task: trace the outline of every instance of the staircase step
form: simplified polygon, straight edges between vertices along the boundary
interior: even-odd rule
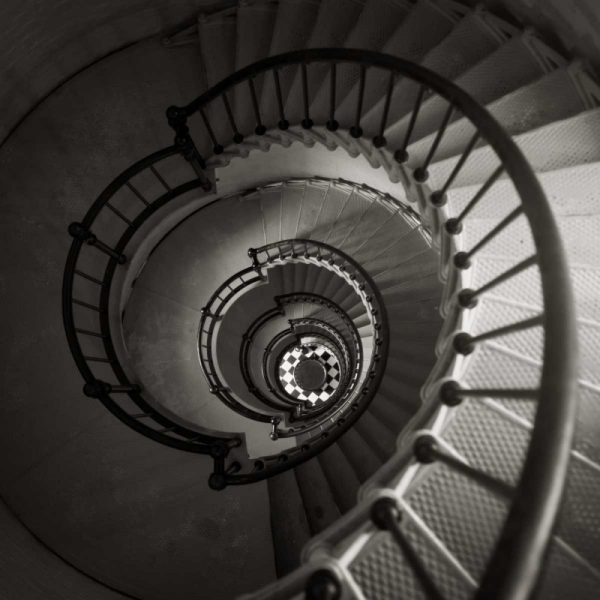
[[[198,22],[198,31],[200,43],[200,50],[203,68],[205,69],[207,81],[209,88],[213,86],[232,73],[235,68],[236,15],[217,15],[213,17],[201,17]],[[216,99],[209,104],[205,112],[218,142],[225,147],[232,141],[233,135],[222,100]],[[208,132],[202,128],[203,135],[208,138]],[[233,97],[228,99],[233,103]]]
[[[456,78],[497,49],[501,42],[485,25],[479,11],[475,11],[466,15],[456,26],[453,31],[425,56],[421,64],[425,67],[451,80]],[[396,86],[394,94],[394,101],[390,106],[388,121],[390,125],[386,131],[385,136],[390,147],[397,148],[402,146],[405,136],[406,126],[396,128],[395,124],[411,112],[419,90],[419,85],[406,77]],[[380,116],[381,112],[373,111],[364,119],[363,127],[368,135],[375,135],[378,131]]]
[[[339,439],[337,443],[346,457],[352,465],[361,483],[365,481],[378,470],[382,462],[365,440],[364,441],[357,430],[351,429]]]
[[[272,2],[255,1],[238,3],[236,25],[235,67],[236,71],[267,56],[269,51],[274,26],[277,13],[277,2]],[[251,93],[247,85],[236,86],[234,94],[235,115],[240,131],[247,135],[254,131],[257,124],[253,110]],[[263,77],[259,76],[254,81],[257,98],[261,97]]]
[[[518,135],[556,121],[572,117],[585,109],[585,105],[572,79],[582,69],[578,63],[559,68],[520,88],[490,103],[487,107],[492,114],[511,135]],[[461,154],[476,130],[467,118],[463,118],[450,125],[436,153],[437,161]],[[433,141],[434,134],[416,143],[409,151],[410,157],[409,164],[417,164],[423,154]],[[547,98],[553,98],[553,102],[548,102]],[[416,156],[413,162],[412,155]]]
[[[460,76],[455,82],[479,102],[485,105],[535,81],[545,73],[527,45],[524,34],[509,40]],[[412,164],[421,164],[429,150],[432,140],[428,139],[422,144],[418,143],[423,137],[435,134],[447,108],[447,102],[436,95],[422,105],[411,139],[413,142],[409,148]],[[393,129],[405,132],[408,126],[409,115],[394,125]],[[460,120],[461,115],[454,114],[450,123]],[[448,130],[447,138],[452,138]],[[457,143],[451,140],[447,143]]]
[[[299,182],[286,182],[282,189],[282,194],[281,207],[282,213],[281,240],[296,238],[296,234],[302,206],[302,202],[305,190],[305,185]]]
[[[357,494],[360,486],[360,482],[353,468],[339,447],[335,443],[317,456],[319,463],[327,480],[336,503],[342,514],[353,508],[356,503]]]
[[[477,580],[481,578],[497,539],[500,530],[508,512],[506,503],[466,477],[459,474],[442,465],[431,465],[423,474],[423,478],[410,490],[407,499],[410,506],[441,541],[460,564]]]
[[[361,415],[354,427],[377,455],[383,463],[395,452],[397,434],[393,432],[387,427],[383,425],[368,411]]]
[[[260,204],[262,213],[265,243],[268,244],[281,240],[281,217],[282,191],[281,187],[268,186],[260,190]]]
[[[297,230],[297,237],[301,239],[309,239],[321,212],[330,184],[326,182],[314,180],[307,183],[302,203]]]
[[[353,29],[349,34],[344,44],[346,48],[358,48],[377,51],[382,49],[390,37],[408,13],[411,7],[410,3],[403,0],[367,0],[362,12]],[[341,63],[337,65],[336,84],[336,98],[340,100],[350,97],[354,98],[360,71],[355,65]],[[322,84],[311,105],[311,113],[318,122],[325,122],[329,116],[329,104],[330,98],[329,81],[325,80]],[[336,117],[339,121],[339,117],[336,110]],[[344,125],[348,124],[344,121],[340,121]]]
[[[273,542],[277,576],[281,577],[289,573],[298,567],[300,563],[300,554],[303,547],[310,539],[311,534],[300,491],[293,472],[287,471],[269,479],[267,483],[269,496],[271,520],[271,530]]]
[[[315,535],[334,523],[339,518],[340,513],[327,480],[317,459],[312,459],[296,467],[294,471],[303,502],[306,514],[311,530],[311,534]]]
[[[600,161],[600,146],[597,142],[600,131],[600,108],[586,111],[574,116],[518,135],[513,138],[525,155],[531,166],[537,172],[552,171]],[[488,146],[475,150],[455,180],[454,188],[483,183],[498,165],[498,159]],[[430,168],[430,184],[435,188],[441,187],[453,169],[458,159],[453,158],[438,162]]]
[[[317,240],[326,243],[333,228],[348,201],[350,195],[345,186],[338,185],[336,182],[332,182],[329,187],[327,195],[318,214],[318,217],[311,232],[311,239]]]
[[[309,38],[319,10],[319,3],[309,0],[280,0],[269,51],[269,57],[283,53],[303,49]],[[269,76],[262,86],[261,103],[261,114],[271,118],[272,122],[266,124],[268,128],[274,126],[279,119],[279,112],[276,91],[273,76]],[[281,70],[279,74],[283,101],[285,103],[298,69],[297,67],[290,67]],[[272,119],[274,115],[278,115],[276,119]]]
[[[333,227],[327,242],[335,247],[341,248],[349,235],[359,227],[372,211],[388,211],[374,199],[368,197],[357,188],[355,188],[349,195],[346,203],[333,226]]]
[[[360,15],[366,0],[323,0],[320,4],[320,9],[305,48],[338,48],[343,46],[349,32],[355,25]],[[296,123],[301,121],[304,117],[304,109],[302,99],[302,84],[301,75],[297,73],[291,88],[286,106],[286,113],[290,115],[290,121]],[[316,94],[329,72],[329,68],[326,64],[312,63],[307,67],[309,98],[314,98]],[[310,117],[314,120],[315,115],[310,112]]]

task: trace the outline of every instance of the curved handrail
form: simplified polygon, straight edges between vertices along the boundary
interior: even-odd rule
[[[159,170],[161,164],[172,157],[183,156],[181,146],[170,146],[148,156],[128,168],[111,182],[102,192],[88,210],[80,223],[72,223],[68,229],[73,239],[66,261],[63,279],[62,302],[63,322],[71,354],[85,382],[84,395],[98,399],[114,415],[134,430],[156,441],[181,450],[210,455],[215,445],[239,445],[239,440],[229,436],[212,436],[177,423],[146,400],[139,384],[130,380],[119,362],[109,321],[109,300],[113,278],[117,267],[126,263],[125,248],[142,224],[166,204],[182,194],[205,186],[206,178],[193,170],[193,177],[173,187],[163,178]],[[133,182],[142,172],[150,172],[160,185],[161,193],[154,197],[147,197],[136,188]],[[110,203],[118,192],[127,189],[135,205],[127,213]],[[96,373],[93,365],[109,365],[117,382],[104,382]],[[83,351],[81,338],[100,340],[99,348],[95,348],[96,355],[91,356]],[[96,261],[88,260],[86,268],[79,266],[81,255],[86,246],[97,250]],[[88,320],[76,315],[76,307],[95,316],[93,327]],[[118,232],[117,241],[112,246],[102,240]],[[105,218],[102,233],[96,227],[100,216]],[[132,400],[135,412],[123,400],[126,396]],[[76,293],[83,295],[85,299],[77,297]]]
[[[382,129],[373,139],[374,148],[385,148],[387,142],[383,134],[396,79],[407,78],[419,84],[420,92],[404,147],[396,150],[394,156],[400,164],[407,160],[406,147],[426,91],[431,90],[448,102],[448,111],[423,165],[414,171],[413,182],[419,188],[428,178],[427,166],[432,159],[453,111],[458,111],[475,124],[478,138],[489,145],[500,160],[503,172],[512,180],[521,201],[520,208],[491,233],[491,238],[520,215],[524,215],[530,225],[536,251],[532,260],[541,274],[544,311],[537,319],[514,325],[512,331],[539,325],[545,330],[541,381],[535,397],[540,398],[532,434],[516,492],[504,527],[484,575],[477,597],[526,598],[535,583],[559,508],[566,475],[576,416],[575,383],[576,347],[573,304],[567,266],[557,226],[543,191],[522,152],[493,117],[468,94],[456,85],[424,67],[396,57],[358,49],[319,48],[292,52],[264,59],[229,76],[184,107],[171,107],[167,112],[169,122],[176,132],[184,131],[188,117],[206,108],[214,99],[226,97],[227,92],[239,84],[248,83],[252,91],[254,77],[273,72],[279,103],[279,128],[286,131],[290,124],[285,118],[278,72],[286,66],[302,66],[305,116],[302,126],[309,131],[313,125],[309,113],[310,104],[306,87],[306,71],[312,63],[327,63],[330,67],[333,94],[335,94],[335,68],[338,63],[351,63],[360,67],[361,82],[357,105],[357,119],[350,132],[352,138],[363,137],[360,121],[366,74],[369,68],[382,69],[390,73],[390,83],[382,116]],[[448,223],[444,229],[440,227],[440,208],[447,190],[469,155],[468,149],[443,188],[421,203],[424,217],[432,222],[442,248],[449,248],[448,239],[460,232],[460,220]],[[452,263],[441,265],[442,272],[468,268],[472,257],[489,237],[468,252],[457,253]],[[467,334],[454,337],[453,345],[457,355],[467,354],[481,338],[471,338]],[[257,121],[256,135],[264,134],[267,129],[259,110],[255,110]],[[334,100],[327,128],[331,131],[337,130]],[[236,142],[244,140],[243,134],[236,130]],[[490,334],[501,334],[512,330],[505,328]],[[215,152],[223,150],[215,139]],[[253,95],[255,109],[259,105]],[[470,307],[466,301],[460,308]]]
[[[539,389],[527,391],[540,400],[527,453],[508,516],[481,583],[477,597],[525,598],[534,585],[559,507],[566,474],[575,421],[575,332],[571,291],[564,253],[557,227],[544,194],[522,152],[490,114],[465,92],[442,77],[420,66],[398,58],[362,50],[326,48],[300,51],[272,57],[249,66],[225,79],[185,107],[171,107],[168,111],[169,122],[176,132],[177,148],[196,170],[200,187],[203,161],[195,149],[186,122],[191,115],[204,109],[216,98],[226,99],[227,91],[242,83],[251,84],[253,77],[272,72],[277,88],[278,70],[290,66],[302,66],[304,71],[314,62],[326,62],[334,74],[337,63],[351,63],[360,68],[361,78],[357,116],[349,134],[354,139],[364,137],[360,124],[362,97],[366,75],[370,68],[383,69],[390,74],[390,83],[382,116],[382,130],[373,139],[373,147],[386,152],[385,123],[396,80],[408,78],[418,84],[421,100],[427,91],[432,91],[448,101],[448,110],[424,163],[411,174],[410,183],[421,192],[419,202],[424,220],[429,223],[442,251],[441,273],[453,282],[447,296],[455,315],[470,307],[475,297],[488,291],[498,282],[493,280],[478,290],[456,290],[459,294],[450,294],[461,282],[458,272],[468,268],[471,260],[480,248],[519,216],[524,215],[530,226],[537,252],[526,266],[535,265],[541,275],[544,312],[537,317],[473,337],[466,332],[452,331],[442,352],[449,363],[471,352],[478,343],[493,336],[540,325],[544,329],[543,364]],[[441,207],[447,190],[468,157],[467,150],[443,187],[433,193],[426,192],[427,169],[453,112],[462,114],[475,125],[479,140],[486,142],[500,160],[502,169],[495,177],[505,174],[512,180],[521,201],[520,207],[469,251],[452,255],[453,237],[460,233],[464,216],[447,221]],[[126,237],[120,238],[118,245],[111,247],[90,230],[93,215],[71,229],[74,240],[65,271],[63,311],[69,344],[88,386],[88,390],[116,411],[109,393],[125,390],[136,401],[139,395],[122,373],[127,383],[107,389],[95,378],[88,364],[81,363],[81,348],[75,336],[72,304],[65,307],[65,297],[72,301],[74,258],[85,242],[109,256],[105,277],[93,279],[103,288],[105,299],[115,268],[125,260]],[[439,402],[455,403],[468,391],[453,384],[439,389]],[[440,453],[432,444],[420,448],[420,458],[436,458]],[[404,148],[395,149],[394,158],[399,165],[406,163],[408,134]],[[258,137],[267,133],[260,112],[256,109]],[[339,127],[333,111],[326,127],[332,133]],[[135,419],[127,424],[151,437],[159,434],[146,432]],[[282,112],[277,125],[282,131],[290,128]],[[236,483],[264,479],[259,475],[230,481]],[[308,131],[314,126],[309,118],[304,118],[301,125]],[[110,335],[106,318],[99,335]],[[235,143],[241,143],[245,137],[236,130]],[[418,109],[415,105],[411,128],[418,118]],[[306,455],[315,455],[319,450],[315,445]],[[214,152],[224,150],[215,139]],[[470,390],[472,394],[498,390]],[[88,310],[96,310],[98,306],[87,303]],[[391,523],[380,516],[379,524]]]
[[[211,392],[234,411],[248,418],[273,425],[272,438],[302,436],[322,428],[327,420],[342,423],[331,434],[314,441],[310,439],[303,439],[302,449],[315,443],[322,449],[334,443],[351,424],[355,422],[373,399],[385,370],[387,350],[389,344],[387,316],[380,292],[364,269],[353,259],[341,251],[325,243],[304,239],[287,239],[247,251],[253,265],[230,276],[217,288],[201,311],[198,341],[201,366]],[[219,374],[213,348],[216,340],[216,328],[226,309],[236,298],[250,286],[267,280],[261,271],[272,267],[276,261],[305,261],[315,264],[326,264],[352,287],[363,304],[372,324],[374,343],[374,351],[359,390],[355,392],[355,384],[333,405],[316,409],[310,413],[311,421],[285,430],[278,429],[280,421],[277,417],[250,408],[234,395]],[[247,483],[264,478],[275,472],[288,469],[307,460],[314,455],[312,449],[308,452],[288,451],[278,456],[275,466],[271,457],[264,457],[260,460],[268,466],[260,472],[244,473],[237,471],[226,476],[227,484]],[[308,293],[300,294],[295,293],[274,297],[277,305],[301,296],[307,302],[314,302],[315,294]],[[327,300],[325,304],[334,307],[343,314],[343,310]],[[347,417],[341,417],[351,408],[353,413]],[[285,460],[285,466],[281,460],[281,455]],[[356,342],[360,339],[356,333]]]

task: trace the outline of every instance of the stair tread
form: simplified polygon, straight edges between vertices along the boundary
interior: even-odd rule
[[[271,530],[275,557],[276,569],[278,577],[285,575],[297,568],[300,563],[300,554],[303,547],[310,538],[311,534],[303,503],[293,471],[287,471],[267,480],[269,496],[271,517]]]
[[[313,535],[322,531],[338,519],[340,515],[340,511],[337,506],[326,478],[317,459],[313,459],[295,467],[295,474],[302,497],[308,521]]]

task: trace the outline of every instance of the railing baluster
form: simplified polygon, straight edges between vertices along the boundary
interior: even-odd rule
[[[122,220],[129,226],[131,226],[132,222],[121,212],[113,206],[110,202],[106,202],[105,206],[110,210]]]
[[[470,259],[482,248],[511,223],[523,213],[523,206],[520,205],[516,208],[503,219],[472,247],[469,251],[457,253],[454,258],[454,263],[456,267],[462,269],[470,267]]]
[[[537,315],[537,316],[497,328],[475,336],[472,336],[465,332],[460,332],[456,334],[453,342],[455,350],[461,354],[468,354],[472,352],[476,344],[493,338],[500,337],[538,326],[543,324],[543,315]]]
[[[309,110],[309,97],[308,82],[307,67],[306,63],[301,63],[302,87],[303,96],[304,114],[304,118],[301,123],[301,124],[304,129],[311,129],[314,123],[310,117]]]
[[[337,65],[334,61],[331,65],[330,76],[330,94],[329,119],[326,124],[327,129],[332,132],[337,130],[339,127],[339,122],[335,119],[336,101],[336,89],[337,69]]]
[[[199,108],[199,112],[204,123],[206,129],[213,144],[213,151],[216,155],[223,153],[224,147],[220,144],[218,142],[208,119],[203,109],[204,108]]]
[[[74,273],[85,279],[90,281],[100,286],[104,285],[102,281],[82,271],[76,269],[75,268]]]
[[[139,191],[135,186],[128,181],[125,184],[128,188],[141,202],[147,206],[151,205],[150,204]]]
[[[441,189],[432,193],[430,197],[430,200],[434,206],[438,207],[444,205],[446,200],[445,196],[447,192],[472,152],[476,144],[480,138],[479,132],[476,132],[472,137],[449,177]]]
[[[151,171],[161,184],[167,191],[171,191],[171,188],[163,177],[158,171],[154,165],[151,165],[150,168]]]
[[[141,389],[139,385],[135,384],[129,385],[113,385],[101,380],[93,380],[85,383],[83,387],[83,392],[86,396],[94,398],[99,398],[103,395],[107,395],[113,393],[125,393],[134,392],[138,393]]]
[[[421,183],[427,181],[429,174],[427,170],[434,156],[446,130],[454,110],[454,106],[450,104],[445,113],[437,133],[432,144],[424,162],[419,168],[415,169],[413,176],[414,176],[415,180]]]
[[[380,125],[379,134],[373,138],[373,147],[380,148],[386,145],[387,141],[384,135],[387,124],[388,115],[395,82],[395,72],[390,70],[389,76],[387,92]]]
[[[464,219],[489,190],[504,171],[504,166],[500,165],[486,181],[460,214],[456,217],[447,220],[445,227],[449,234],[456,234],[461,232],[462,222]]]
[[[537,255],[534,255],[524,260],[513,267],[505,271],[476,290],[468,289],[462,290],[458,295],[458,303],[464,308],[471,308],[475,299],[479,296],[499,285],[523,271],[536,264],[538,259]]]
[[[402,514],[397,502],[392,497],[383,497],[376,500],[373,505],[371,511],[371,519],[374,525],[380,529],[389,532],[392,537],[400,549],[406,561],[412,569],[427,598],[431,600],[444,600],[444,596],[442,595],[433,579],[430,575],[425,565],[400,527],[400,522]]]
[[[289,121],[285,117],[284,105],[279,74],[279,70],[274,68],[273,73],[275,84],[278,107],[280,118],[278,125],[279,129],[283,130],[287,130],[289,127]]]
[[[240,143],[243,141],[244,137],[239,131],[226,93],[224,91],[221,96],[226,112],[229,123],[233,132],[233,139],[234,143]]]
[[[394,156],[395,160],[400,163],[405,163],[408,159],[408,154],[407,150],[420,110],[424,97],[427,88],[422,83],[419,88],[407,130],[404,139],[402,147],[394,152]]]
[[[456,406],[460,404],[464,398],[472,397],[473,398],[496,398],[513,399],[534,400],[538,397],[539,389],[525,388],[462,388],[458,382],[453,380],[449,380],[444,382],[440,387],[438,393],[440,401],[447,406]]]
[[[75,304],[89,309],[98,312],[103,312],[100,308],[100,307],[93,305],[84,301],[73,298],[72,301]]]
[[[120,264],[124,264],[127,260],[126,256],[117,252],[112,248],[98,239],[98,238],[85,227],[81,223],[73,222],[68,227],[69,234],[75,239],[97,248],[101,251],[117,261]]]
[[[350,135],[354,138],[360,138],[363,133],[360,123],[362,116],[362,112],[366,79],[366,71],[367,67],[365,65],[361,65],[360,70],[360,77],[355,117],[355,123],[350,129]]]
[[[80,334],[89,336],[94,337],[103,338],[107,338],[107,336],[106,336],[101,333],[88,330],[79,328],[75,328],[75,331]]]
[[[413,449],[415,457],[421,463],[427,464],[438,461],[446,465],[456,471],[468,477],[480,485],[486,488],[493,493],[508,499],[512,497],[514,493],[514,487],[503,481],[470,465],[466,462],[451,454],[443,448],[438,439],[432,435],[426,434],[422,434],[415,440]]]
[[[253,78],[249,78],[248,82],[255,119],[257,124],[255,130],[254,129],[256,135],[264,135],[266,132],[266,128],[262,122],[260,112],[259,106],[258,99]]]
[[[114,361],[108,358],[104,357],[86,356],[84,354],[83,358],[87,361],[92,362],[97,362],[110,363],[114,362]]]

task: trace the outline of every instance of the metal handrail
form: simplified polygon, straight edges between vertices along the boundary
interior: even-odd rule
[[[386,311],[379,291],[363,268],[349,256],[328,244],[304,239],[287,239],[247,251],[253,265],[231,276],[217,288],[201,311],[198,341],[201,366],[211,392],[234,411],[253,420],[272,424],[271,438],[307,436],[310,432],[317,432],[309,438],[303,437],[301,447],[280,453],[275,457],[261,457],[260,462],[265,466],[261,470],[248,473],[237,471],[226,476],[226,485],[231,485],[260,480],[306,461],[320,451],[334,443],[358,418],[373,399],[385,370],[388,343],[388,327]],[[311,420],[285,430],[279,430],[280,419],[275,416],[249,408],[228,387],[219,374],[213,348],[216,342],[217,325],[223,317],[226,310],[249,286],[266,281],[263,271],[277,264],[289,261],[323,264],[344,279],[352,287],[363,304],[372,324],[374,349],[368,368],[360,373],[361,387],[354,389],[358,382],[353,382],[347,393],[335,404],[310,412]],[[276,304],[286,303],[292,299],[315,302],[315,295],[310,293],[274,297]],[[332,432],[324,436],[319,433],[327,421],[337,425]],[[358,334],[354,332],[356,350],[363,356]],[[326,299],[324,305],[333,307],[343,314],[342,310]]]
[[[566,476],[576,414],[575,385],[576,346],[572,296],[564,252],[557,227],[544,193],[522,152],[493,117],[468,94],[457,86],[424,67],[396,57],[358,49],[323,48],[292,52],[264,59],[231,75],[184,107],[171,107],[168,112],[169,123],[177,131],[186,126],[187,119],[236,86],[269,73],[276,74],[285,67],[302,67],[304,77],[312,63],[327,63],[331,73],[332,107],[327,129],[335,133],[340,124],[335,120],[335,67],[341,63],[352,63],[361,71],[356,120],[350,133],[353,138],[363,137],[360,122],[366,75],[369,68],[384,69],[397,79],[409,79],[419,84],[419,94],[404,145],[394,155],[399,164],[406,161],[411,132],[418,118],[419,107],[428,90],[448,101],[448,109],[424,164],[414,171],[414,185],[422,191],[429,175],[427,170],[452,114],[462,114],[474,124],[480,141],[488,143],[500,160],[502,171],[513,181],[521,202],[518,213],[525,216],[530,226],[537,252],[534,260],[541,276],[544,307],[541,323],[545,333],[542,372],[539,390],[539,403],[533,432],[509,514],[482,580],[477,597],[526,598],[535,583],[558,510]],[[445,228],[438,227],[445,217],[440,210],[444,194],[429,194],[429,202],[423,194],[420,204],[424,218],[431,223],[440,247],[445,248],[444,256],[453,262],[440,265],[442,273],[469,267],[471,257],[480,247],[452,257],[448,251],[452,244],[449,238],[460,232],[462,223],[455,220]],[[374,147],[385,149],[387,141],[381,134],[374,142]],[[289,130],[289,123],[282,117],[278,124],[279,130]],[[264,130],[268,129],[271,115],[261,115]],[[311,130],[310,116],[306,113],[304,129]],[[388,97],[393,95],[393,76]],[[454,276],[453,283],[460,283],[460,277]],[[283,102],[279,110],[283,116]]]
[[[204,161],[195,148],[187,126],[187,119],[198,111],[210,128],[205,111],[212,101],[225,98],[228,91],[241,84],[251,85],[255,77],[273,74],[278,94],[279,115],[259,115],[260,121],[255,133],[259,139],[271,125],[287,132],[291,127],[285,116],[278,72],[287,67],[301,67],[305,78],[312,63],[324,63],[329,66],[334,95],[336,65],[343,63],[354,64],[360,71],[356,117],[349,135],[357,140],[364,136],[361,126],[362,99],[368,80],[368,69],[375,68],[385,70],[392,75],[389,95],[392,99],[394,80],[409,79],[417,83],[419,95],[403,147],[391,150],[401,169],[412,176],[406,179],[419,192],[418,200],[424,222],[429,225],[437,245],[443,250],[440,271],[449,281],[443,310],[452,314],[459,326],[471,293],[463,294],[460,306],[452,292],[460,292],[461,270],[467,269],[478,251],[518,216],[523,215],[529,223],[536,249],[532,262],[538,269],[541,277],[544,310],[538,321],[544,329],[543,362],[534,427],[518,484],[511,501],[511,507],[477,593],[478,598],[526,598],[535,584],[558,510],[565,481],[574,428],[576,405],[574,390],[575,380],[576,347],[572,297],[565,257],[557,227],[545,196],[522,152],[491,115],[463,90],[435,73],[403,59],[364,50],[327,48],[298,51],[271,57],[247,67],[228,77],[186,106],[168,108],[168,121],[175,131],[177,148],[196,170],[200,183]],[[521,201],[518,211],[500,223],[485,239],[469,250],[452,255],[453,241],[465,224],[462,216],[445,222],[444,193],[458,173],[456,169],[437,194],[427,189],[428,169],[451,116],[463,114],[475,126],[480,142],[489,144],[501,162],[502,174],[512,180]],[[105,279],[98,278],[106,299],[114,270],[125,261],[126,237],[112,248],[89,229],[95,217],[92,213],[80,225],[72,228],[74,239],[65,274],[63,312],[70,347],[91,391],[104,402],[110,395],[93,376],[73,332],[72,282],[76,256],[84,243],[93,246],[108,257]],[[406,164],[411,132],[419,116],[418,107],[431,91],[448,101],[447,112],[424,162],[411,173]],[[444,365],[436,370],[440,376],[457,360],[468,354],[483,336],[473,338],[453,329],[444,346]],[[308,137],[289,131],[288,135],[300,139],[326,140],[313,123],[307,110],[302,123]],[[332,99],[332,109],[325,128],[334,134],[340,125],[335,119],[335,103]],[[259,473],[232,479],[231,483],[239,484],[266,478]],[[372,145],[382,152],[389,152],[384,135],[379,135]],[[234,144],[243,144],[244,134],[232,123],[236,133]],[[306,452],[306,457],[315,456],[323,446],[315,445]],[[78,303],[90,310],[98,310],[97,306],[83,300]],[[110,334],[106,317],[100,335]],[[215,152],[224,151],[218,140],[214,140]],[[389,522],[389,516],[379,516],[378,524]],[[290,466],[282,465],[269,473],[281,472]],[[336,430],[342,433],[351,425],[347,423]],[[136,390],[127,390],[128,394],[136,400]],[[479,202],[487,190],[482,190],[475,201]],[[218,476],[226,476],[221,463]],[[387,509],[395,513],[396,508],[389,504]],[[135,421],[128,425],[140,430]],[[345,143],[343,136],[338,136],[339,143]],[[488,332],[486,338],[500,333]],[[434,399],[443,407],[442,398]]]
[[[182,146],[174,145],[149,155],[128,168],[108,185],[91,206],[80,223],[72,223],[68,229],[73,239],[66,261],[63,279],[62,302],[63,322],[70,351],[85,383],[84,394],[98,400],[115,416],[134,430],[158,442],[178,449],[201,454],[214,454],[216,446],[238,446],[241,440],[229,435],[217,436],[194,430],[175,421],[165,413],[158,410],[146,399],[139,383],[131,380],[119,362],[109,320],[109,301],[113,279],[116,269],[127,262],[126,247],[143,223],[173,199],[192,190],[205,189],[207,180],[204,172],[200,177],[192,163],[192,178],[171,188],[157,170],[163,162],[173,157],[185,158],[185,151]],[[135,187],[134,178],[145,172],[150,172],[159,182],[163,193],[151,198],[144,195]],[[129,211],[126,215],[111,203],[111,199],[121,190],[127,190],[131,196],[135,217]],[[101,341],[101,355],[89,356],[83,351],[81,338],[92,336]],[[81,254],[87,246],[98,250],[92,272],[89,263],[85,268],[80,265]],[[95,316],[97,330],[78,324],[83,320],[76,314],[77,306]],[[115,377],[115,382],[102,381],[94,368],[97,364],[110,365]],[[117,241],[111,245],[102,240],[118,232]],[[110,224],[100,232],[101,216]],[[88,285],[88,289],[78,291],[82,282]],[[77,296],[85,291],[85,301]],[[128,397],[134,404],[125,402]]]

